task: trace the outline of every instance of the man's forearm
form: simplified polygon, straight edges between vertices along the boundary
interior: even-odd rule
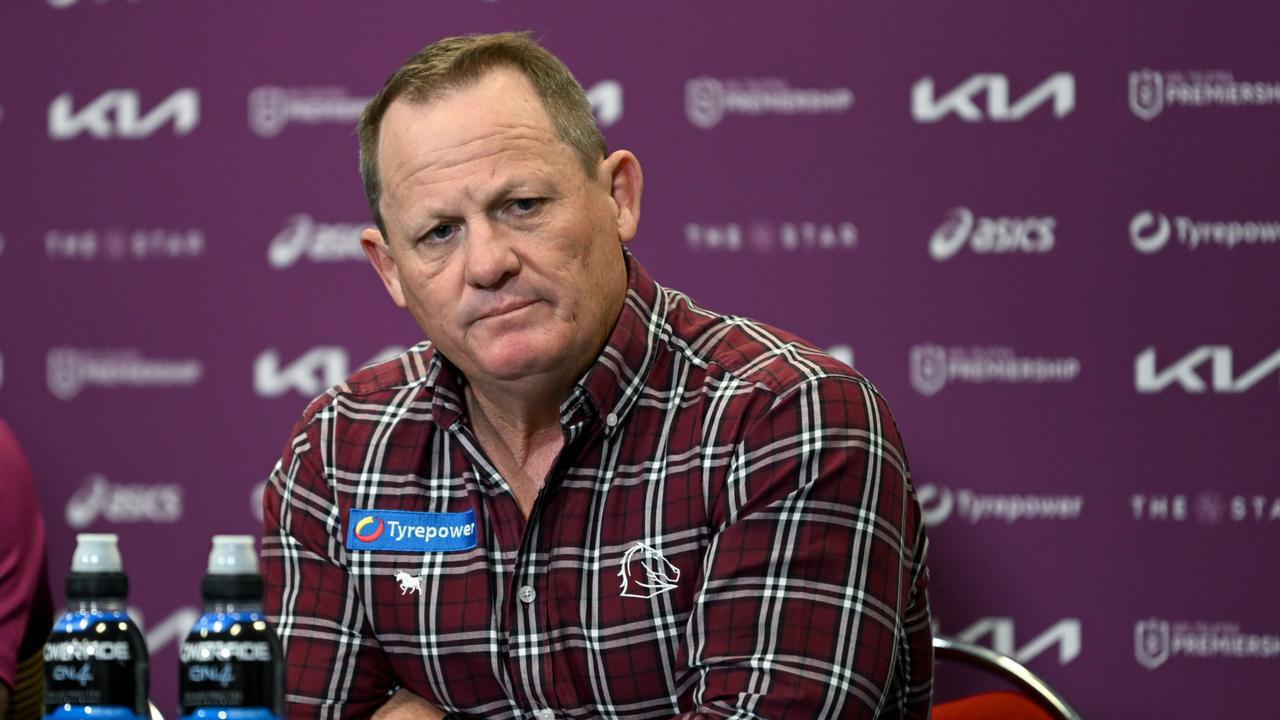
[[[444,712],[415,694],[402,688],[395,693],[388,701],[373,714],[374,720],[442,720],[445,716]]]

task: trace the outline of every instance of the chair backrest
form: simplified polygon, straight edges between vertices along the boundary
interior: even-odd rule
[[[957,662],[986,671],[1004,679],[1018,688],[1051,718],[1058,720],[1081,720],[1080,716],[1063,697],[1041,679],[1025,667],[1011,658],[984,647],[948,638],[934,636],[933,645],[936,659]],[[1045,716],[1029,714],[1012,715],[1013,707],[1011,703],[1005,711],[995,711],[990,717],[1041,718]],[[935,716],[940,717],[938,711],[948,712],[943,708],[954,704],[946,703],[935,709]],[[988,693],[984,695],[1009,695],[1006,693]],[[1002,698],[1003,702],[1012,703],[1011,698]],[[966,717],[979,717],[982,715],[969,715]]]

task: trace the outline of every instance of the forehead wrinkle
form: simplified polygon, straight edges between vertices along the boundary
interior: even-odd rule
[[[425,170],[430,170],[438,166],[444,168],[464,163],[493,153],[484,151],[484,144],[512,140],[519,144],[546,145],[548,139],[547,134],[538,128],[519,124],[496,128],[466,139],[459,143],[443,147],[424,149],[410,148],[409,152],[401,153],[399,160],[391,164],[387,175],[394,182],[395,175],[403,171],[413,174]],[[418,169],[404,170],[420,164]],[[559,141],[552,135],[550,139]]]
[[[553,192],[561,187],[556,174],[547,165],[537,147],[499,147],[491,152],[470,154],[461,158],[450,158],[441,163],[427,164],[409,171],[404,178],[393,184],[389,197],[407,227],[416,228],[443,218],[452,218],[464,216],[468,207],[486,208],[502,195],[530,183],[540,183],[539,192]],[[478,173],[473,163],[484,163]]]

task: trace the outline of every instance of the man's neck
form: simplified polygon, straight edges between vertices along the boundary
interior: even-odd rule
[[[564,439],[559,420],[559,402],[555,401],[523,405],[514,402],[511,396],[502,396],[500,403],[479,388],[468,384],[464,392],[470,425],[476,439],[493,465],[506,481],[521,512],[528,518],[542,486],[563,446]]]
[[[469,383],[465,387],[464,393],[467,411],[473,430],[479,435],[498,439],[511,450],[517,460],[523,460],[527,449],[550,437],[560,438],[559,405],[563,396],[547,394],[536,396],[513,394],[502,388],[491,389]]]

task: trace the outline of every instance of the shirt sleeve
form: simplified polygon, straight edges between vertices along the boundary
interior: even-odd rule
[[[900,438],[883,400],[869,385],[851,378],[824,378],[807,382],[773,401],[766,412],[749,424],[739,445],[713,518],[716,532],[704,563],[701,592],[689,625],[689,665],[699,676],[691,711],[682,718],[928,718],[932,692],[933,655],[927,596],[926,541]]]
[[[280,635],[285,655],[285,697],[288,718],[333,718],[366,717],[383,704],[396,686],[394,673],[369,624],[363,602],[348,570],[339,510],[332,487],[323,470],[321,420],[296,427],[294,437],[272,474],[264,495],[264,525],[261,560],[265,586],[265,609]]]

